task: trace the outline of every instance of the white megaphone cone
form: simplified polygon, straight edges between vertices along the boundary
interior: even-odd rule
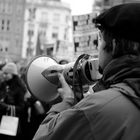
[[[58,97],[57,89],[58,85],[58,78],[56,74],[52,73],[52,72],[49,68],[49,67],[53,67],[51,68],[58,66],[58,67],[63,69],[63,66],[59,65],[55,60],[49,57],[43,56],[42,56],[34,59],[29,65],[27,70],[26,75],[27,86],[31,94],[37,98],[43,101],[48,102],[52,101],[53,100],[57,97]],[[53,74],[55,75],[52,75]]]

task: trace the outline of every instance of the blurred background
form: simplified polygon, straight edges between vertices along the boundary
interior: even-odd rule
[[[53,57],[59,61],[64,58],[70,62],[75,60],[79,55],[83,53],[87,53],[98,56],[98,37],[97,30],[92,24],[92,19],[94,18],[103,11],[114,5],[131,2],[140,2],[140,0],[81,0],[83,1],[77,0],[0,0],[0,64],[2,65],[7,62],[11,61],[15,62],[18,66],[26,65],[33,57],[40,55],[47,55]],[[90,28],[90,36],[92,33],[91,37],[78,38],[83,34],[77,35],[74,31],[74,26],[78,23],[74,24],[74,19],[80,21],[77,25],[81,26],[77,28],[83,28],[85,24]],[[88,26],[83,19],[81,22],[82,17],[87,20],[84,16],[86,14],[91,14],[87,17],[90,21],[88,19]],[[85,43],[88,39],[88,45]]]
[[[11,105],[16,106],[17,115],[20,119],[20,123],[17,135],[14,140],[26,140],[31,140],[33,137],[40,124],[53,104],[55,104],[61,101],[60,97],[49,103],[43,102],[34,97],[27,88],[26,83],[26,73],[27,67],[31,60],[36,57],[41,55],[45,55],[55,59],[59,64],[64,64],[76,61],[78,57],[82,54],[88,54],[94,57],[94,58],[98,58],[98,46],[99,42],[98,31],[93,22],[93,21],[98,15],[112,6],[124,3],[136,2],[140,2],[140,0],[0,0],[0,90],[0,110],[4,110],[0,112],[0,121],[2,116],[2,115],[6,114],[7,108]],[[6,140],[7,135],[0,135],[0,139]]]

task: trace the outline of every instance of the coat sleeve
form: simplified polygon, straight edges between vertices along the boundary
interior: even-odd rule
[[[65,102],[62,102],[64,103],[60,103],[55,109],[55,107],[50,110],[49,113],[45,119],[41,124],[33,139],[34,140],[59,140],[57,139],[64,140],[81,140],[79,139],[86,140],[94,140],[92,136],[91,137],[92,133],[91,132],[89,123],[84,114],[84,112],[77,109],[73,107],[71,108],[69,104]],[[62,111],[63,108],[67,110]],[[70,109],[66,109],[68,107],[68,105]]]

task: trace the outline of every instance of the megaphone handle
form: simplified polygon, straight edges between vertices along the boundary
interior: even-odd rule
[[[83,54],[79,56],[76,61],[73,68],[73,89],[75,97],[75,102],[78,102],[84,97],[83,94],[82,82],[80,78],[81,78],[77,72],[78,72],[77,69],[79,62],[81,59],[86,58],[86,59],[90,57],[89,56],[88,54]],[[79,89],[77,89],[81,92],[77,92],[77,90],[76,92],[77,86],[74,85],[78,83],[75,83],[75,79],[76,75],[78,79]]]

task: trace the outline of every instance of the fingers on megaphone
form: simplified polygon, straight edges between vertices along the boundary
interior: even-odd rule
[[[66,86],[64,85],[68,85],[67,84],[64,77],[62,73],[58,73],[58,77],[62,88]]]
[[[59,94],[63,99],[68,98],[74,98],[73,91],[72,90],[65,80],[64,76],[62,75],[64,74],[58,73],[58,77],[61,84],[61,87],[57,89],[57,90]]]
[[[66,85],[65,80],[62,74],[60,73],[58,73],[59,82],[57,91],[58,91],[59,94],[62,98],[63,100],[64,96],[63,98],[64,94],[64,89],[65,85],[64,87],[65,83]]]

